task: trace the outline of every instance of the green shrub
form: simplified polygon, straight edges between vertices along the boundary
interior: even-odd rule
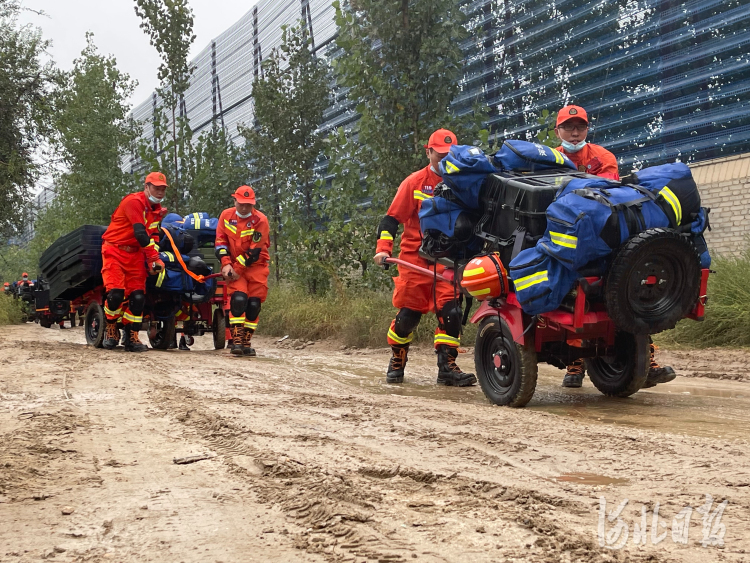
[[[16,324],[21,322],[23,313],[21,308],[20,301],[14,299],[6,295],[2,294],[0,297],[0,325]]]
[[[712,269],[717,272],[709,277],[707,294],[708,298],[704,321],[683,320],[672,330],[658,335],[656,341],[668,345],[682,345],[694,347],[733,346],[750,346],[750,271],[750,248],[738,257],[713,257]]]
[[[292,338],[313,340],[332,337],[341,340],[343,344],[353,347],[386,347],[386,332],[397,311],[391,304],[391,293],[363,290],[342,289],[320,296],[312,295],[297,287],[283,285],[272,287],[262,309],[259,326],[260,334],[279,336],[288,335]],[[431,344],[436,324],[435,316],[431,314],[424,317],[415,334],[415,343]],[[476,333],[475,327],[467,325],[462,341],[467,346],[472,346]]]

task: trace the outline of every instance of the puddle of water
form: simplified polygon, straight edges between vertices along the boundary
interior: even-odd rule
[[[562,482],[567,482],[575,484],[588,485],[623,485],[628,483],[629,479],[615,478],[589,473],[570,472],[552,478],[553,481]]]

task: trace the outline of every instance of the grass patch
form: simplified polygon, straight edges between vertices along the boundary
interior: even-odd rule
[[[673,330],[665,332],[654,338],[657,342],[666,345],[687,346],[701,348],[720,346],[732,347],[750,346],[750,272],[750,248],[738,257],[714,257],[711,268],[717,272],[710,275],[707,292],[708,298],[704,322],[697,322],[690,320],[682,320]]]
[[[12,298],[12,297],[2,294],[0,297],[0,326],[5,325],[21,323],[23,312],[21,308],[20,301]]]
[[[288,335],[292,338],[312,340],[335,338],[350,347],[387,347],[386,332],[397,311],[391,304],[391,293],[363,290],[345,290],[320,296],[311,295],[300,289],[291,286],[284,285],[272,287],[262,309],[259,326],[260,333],[276,336]],[[432,343],[435,328],[437,323],[433,314],[424,316],[415,334],[415,343]],[[477,328],[468,324],[461,342],[468,347],[473,345]]]

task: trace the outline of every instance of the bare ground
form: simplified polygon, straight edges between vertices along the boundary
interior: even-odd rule
[[[331,343],[277,343],[271,338],[257,338],[258,359],[231,358],[226,351],[209,351],[210,337],[199,338],[192,352],[113,353],[84,346],[82,328],[63,331],[28,325],[0,329],[0,561],[121,561],[125,562],[366,561],[652,561],[750,561],[750,464],[750,383],[746,382],[750,357],[747,351],[686,351],[661,354],[687,378],[617,401],[600,396],[587,381],[582,390],[560,389],[561,371],[541,366],[538,393],[527,409],[515,410],[488,405],[479,389],[445,389],[434,387],[434,355],[425,349],[412,352],[405,385],[395,388],[381,383],[387,350],[350,351]],[[704,522],[697,511],[712,494],[713,533],[724,545],[702,546]],[[685,507],[692,507],[686,543],[674,523],[685,522]],[[173,460],[195,455],[209,458],[182,466]],[[472,356],[466,353],[459,362],[468,369]],[[619,519],[612,514],[627,499]],[[612,549],[622,539],[628,534],[624,548]],[[715,512],[726,499],[724,514]]]

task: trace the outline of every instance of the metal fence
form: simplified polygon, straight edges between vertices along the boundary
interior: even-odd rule
[[[465,72],[454,108],[459,113],[469,112],[477,101],[489,106],[488,125],[496,136],[518,137],[533,136],[540,127],[539,118],[544,109],[555,111],[568,102],[586,107],[593,125],[588,138],[613,150],[623,167],[675,160],[702,160],[750,151],[750,32],[750,0],[598,0],[461,0],[471,36],[462,46],[466,56]],[[251,85],[263,58],[281,42],[281,26],[304,20],[312,34],[316,51],[322,56],[335,56],[335,25],[331,0],[262,0],[252,10],[212,42],[195,58],[196,69],[183,106],[197,134],[218,119],[234,135],[237,124],[252,122]],[[324,129],[352,123],[357,118],[343,91],[337,91],[333,106],[326,112]],[[152,138],[149,121],[159,100],[156,95],[134,109],[134,117],[144,124],[144,137]],[[134,156],[128,166],[138,165]]]

